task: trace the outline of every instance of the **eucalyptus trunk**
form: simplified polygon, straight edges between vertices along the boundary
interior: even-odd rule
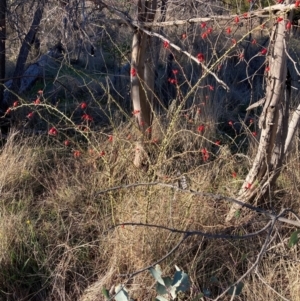
[[[293,117],[289,126],[290,83],[287,68],[287,48],[290,32],[286,28],[286,24],[291,18],[292,11],[289,16],[286,13],[282,21],[274,23],[272,28],[267,58],[266,61],[270,69],[266,77],[267,82],[265,98],[262,112],[259,121],[259,125],[261,133],[257,153],[251,168],[237,196],[240,201],[247,203],[257,200],[263,196],[268,192],[270,192],[280,173],[282,168],[284,158],[295,131],[295,124],[298,124],[299,114]],[[227,221],[232,220],[236,213],[241,207],[233,204],[226,218]]]
[[[131,68],[131,93],[134,115],[141,133],[141,135],[137,143],[134,164],[140,168],[145,164],[145,159],[144,140],[150,138],[151,134],[152,112],[152,105],[154,93],[154,72],[153,53],[151,53],[151,37],[137,27],[133,37],[132,47]],[[153,22],[154,20],[157,8],[157,1],[137,0],[138,18],[138,22]]]

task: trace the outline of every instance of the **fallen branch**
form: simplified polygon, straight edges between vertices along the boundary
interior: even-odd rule
[[[232,287],[236,287],[239,283],[257,267],[263,256],[265,254],[270,241],[270,238],[276,223],[287,210],[282,210],[280,214],[276,216],[270,221],[264,227],[258,231],[250,234],[238,236],[227,235],[221,234],[209,234],[198,231],[186,231],[174,229],[163,226],[149,224],[137,223],[125,223],[114,226],[110,230],[114,229],[117,227],[127,225],[135,226],[152,227],[166,230],[177,233],[184,234],[180,241],[164,256],[158,260],[154,263],[148,266],[129,274],[124,274],[118,275],[124,277],[129,277],[126,282],[127,283],[135,276],[141,273],[150,269],[163,261],[176,251],[185,240],[189,237],[193,235],[198,235],[203,236],[209,238],[237,239],[244,239],[259,235],[261,233],[269,229],[267,236],[263,245],[260,251],[257,256],[255,261],[252,265],[237,281],[222,292],[214,301],[218,300],[226,294]]]
[[[260,234],[268,229],[272,223],[270,220],[263,228],[255,232],[249,234],[243,235],[234,235],[218,234],[206,233],[199,231],[186,231],[170,228],[163,226],[150,224],[136,223],[130,223],[132,222],[120,224],[113,227],[110,230],[114,229],[121,226],[140,226],[153,228],[157,228],[170,231],[170,232],[184,234],[183,238],[164,256],[154,263],[133,273],[129,274],[124,274],[118,275],[123,277],[128,276],[131,278],[155,266],[163,261],[176,251],[183,242],[188,238],[195,235],[201,236],[206,238],[217,239],[225,239],[242,240],[254,237]]]
[[[265,254],[267,246],[268,246],[271,235],[277,219],[274,219],[271,224],[271,226],[269,232],[261,249],[255,261],[251,267],[232,285],[226,289],[215,299],[213,300],[215,301],[219,300],[222,297],[229,291],[231,287],[234,287],[238,285],[246,276],[250,274],[259,263],[263,255]],[[285,212],[283,211],[281,214],[282,214]]]
[[[202,196],[211,198],[216,201],[228,201],[234,204],[239,205],[240,208],[247,208],[253,211],[266,216],[273,221],[275,219],[281,222],[296,226],[300,228],[300,218],[296,217],[298,220],[291,220],[286,218],[280,217],[273,213],[271,213],[260,208],[243,202],[230,197],[227,197],[222,195],[205,192],[200,192],[189,189],[181,189],[175,185],[158,182],[146,182],[144,183],[137,183],[125,185],[116,186],[97,192],[96,195],[104,194],[109,192],[123,189],[134,188],[144,186],[160,186],[178,190],[183,193],[188,193],[194,195]],[[284,212],[291,211],[291,209],[284,209]]]

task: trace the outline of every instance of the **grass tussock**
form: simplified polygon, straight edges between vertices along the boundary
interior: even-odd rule
[[[132,223],[157,225],[182,230],[196,230],[213,234],[218,233],[241,235],[256,231],[265,225],[266,221],[262,216],[247,220],[240,219],[235,227],[224,224],[230,203],[216,201],[209,197],[201,197],[159,185],[122,188],[106,191],[110,187],[157,181],[176,185],[184,175],[188,188],[232,196],[237,192],[251,163],[251,157],[237,152],[233,154],[227,145],[209,147],[208,141],[215,141],[214,131],[207,130],[204,136],[194,126],[183,122],[180,129],[169,133],[170,137],[164,147],[164,135],[159,143],[149,143],[148,170],[136,169],[132,162],[134,157],[135,147],[132,137],[128,137],[130,126],[124,131],[115,131],[113,141],[107,141],[107,135],[94,133],[89,141],[94,144],[80,149],[80,156],[74,157],[75,146],[65,147],[58,139],[50,138],[22,137],[15,132],[10,135],[0,154],[0,186],[1,190],[0,211],[0,300],[105,300],[100,290],[125,282],[130,274],[152,264],[167,254],[181,239],[182,235],[165,229],[127,224]],[[191,236],[170,256],[160,264],[164,275],[173,275],[175,264],[187,272],[192,284],[190,291],[181,296],[179,300],[192,300],[201,292],[206,292],[208,300],[214,299],[251,267],[265,240],[266,232],[248,240],[210,239],[197,235]],[[282,295],[289,300],[300,300],[298,247],[288,248],[288,239],[294,228],[280,225],[272,235],[272,240],[257,270],[246,277],[242,294],[234,300],[282,300]],[[137,300],[151,300],[155,295],[154,280],[146,270],[131,278],[127,284],[131,297]],[[279,207],[291,203],[291,199],[296,200],[299,195],[296,188],[300,174],[288,164],[278,183],[278,191],[283,191]],[[204,147],[208,149],[210,159],[204,160],[201,151]],[[294,211],[299,212],[299,202],[292,202]],[[105,150],[105,156],[97,156],[97,150]],[[293,172],[293,182],[287,175]],[[226,296],[221,300],[230,300],[231,296]]]

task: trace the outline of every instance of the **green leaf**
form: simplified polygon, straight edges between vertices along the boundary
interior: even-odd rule
[[[239,210],[237,210],[234,215],[235,215],[235,218],[239,218],[240,217],[241,211]]]
[[[107,299],[111,298],[109,296],[109,292],[104,286],[102,289],[102,293],[106,299]]]
[[[115,300],[118,301],[130,301],[130,299],[129,299],[127,290],[123,286],[119,284],[119,285],[116,286],[115,291],[116,295],[115,296]]]
[[[233,286],[229,289],[228,294],[233,295],[233,294],[238,295],[240,294],[244,286],[245,285],[241,282],[240,281],[237,285]]]
[[[149,268],[150,272],[157,282],[159,282],[161,285],[166,286],[162,277],[161,276],[162,273],[159,266],[158,265],[154,268],[156,269],[150,268],[150,270]]]
[[[247,253],[243,253],[241,260],[243,261],[244,260],[248,258],[248,254]]]
[[[291,248],[298,243],[299,240],[298,235],[300,232],[300,230],[296,230],[298,231],[294,231],[291,236],[289,242],[288,246]]]

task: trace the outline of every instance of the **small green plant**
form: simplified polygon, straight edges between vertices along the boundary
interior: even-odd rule
[[[178,293],[181,292],[185,292],[190,288],[190,284],[188,275],[185,272],[181,271],[175,264],[176,271],[173,278],[166,276],[168,277],[162,277],[162,273],[159,266],[158,265],[154,268],[150,268],[150,272],[157,282],[156,285],[156,290],[158,294],[158,295],[155,300],[164,301],[172,300],[176,299]]]
[[[244,286],[244,283],[240,282],[230,288],[228,292],[229,295],[237,296],[240,295]]]
[[[297,230],[293,232],[290,238],[289,243],[290,244],[288,244],[290,248],[291,248],[298,243],[299,239],[298,235],[300,232],[300,230]]]
[[[110,296],[110,292],[105,288],[102,289],[102,292],[106,300],[112,300],[112,298],[117,301],[134,301],[130,298],[129,298],[127,289],[122,285],[120,284],[115,287],[115,292],[114,296]]]

